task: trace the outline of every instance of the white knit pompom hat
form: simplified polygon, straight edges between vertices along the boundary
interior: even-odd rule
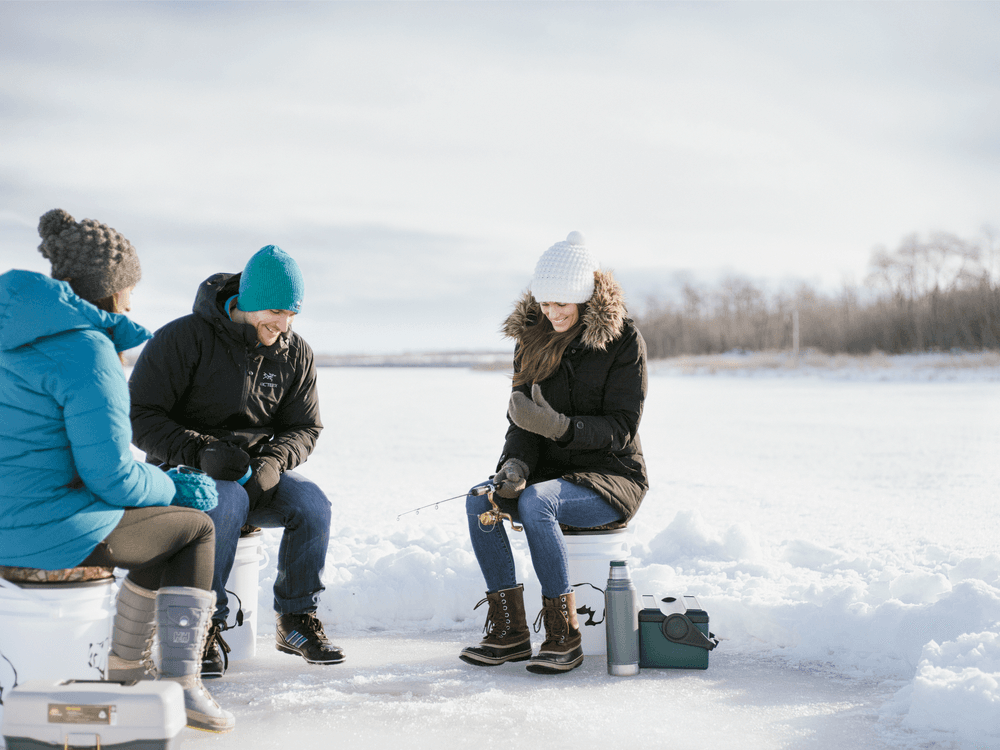
[[[578,304],[586,302],[591,298],[595,287],[594,273],[600,269],[600,265],[586,247],[584,237],[580,232],[574,231],[569,234],[566,241],[558,242],[543,253],[536,265],[530,288],[532,296],[539,302],[573,303]]]

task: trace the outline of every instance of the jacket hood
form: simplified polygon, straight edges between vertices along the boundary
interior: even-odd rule
[[[8,351],[47,337],[74,330],[98,330],[109,336],[118,352],[136,347],[152,337],[151,332],[130,320],[127,316],[103,311],[76,295],[68,283],[56,280],[36,272],[13,270],[0,275],[0,350]]]
[[[250,325],[236,322],[231,319],[224,308],[226,301],[239,293],[241,274],[218,273],[209,277],[199,286],[192,310],[197,315],[205,319],[217,329],[221,328],[229,338],[253,348],[265,356],[281,358],[286,356],[292,332],[282,333],[274,344],[268,347],[258,347],[257,331]]]
[[[583,332],[580,337],[584,345],[592,349],[603,350],[620,335],[628,318],[623,290],[610,271],[598,270],[595,274],[595,288],[591,298],[586,302],[587,308],[583,316]],[[542,316],[540,304],[529,291],[525,291],[500,329],[504,336],[519,341],[526,328],[536,323]]]

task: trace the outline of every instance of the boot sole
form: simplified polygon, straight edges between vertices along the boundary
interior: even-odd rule
[[[558,674],[567,672],[576,668],[582,664],[584,656],[580,655],[572,661],[563,663],[544,661],[533,661],[526,667],[527,671],[537,674]]]
[[[321,665],[338,664],[344,661],[346,657],[342,656],[338,659],[321,660],[313,660],[307,657],[302,652],[291,647],[280,644],[276,644],[276,650],[281,652],[299,656],[304,659],[307,663]]]
[[[493,658],[482,655],[468,653],[464,651],[459,655],[462,661],[475,666],[497,666],[507,662],[517,662],[526,661],[531,658],[531,650],[526,651],[509,656]]]
[[[187,728],[214,734],[222,734],[230,732],[235,729],[235,725],[219,728],[208,726],[202,726],[190,723],[186,724]]]

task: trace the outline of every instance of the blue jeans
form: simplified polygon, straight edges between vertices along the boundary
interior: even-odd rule
[[[574,484],[562,479],[555,479],[528,486],[515,501],[493,495],[501,511],[508,513],[524,527],[534,570],[541,584],[543,597],[554,598],[573,590],[569,581],[567,551],[559,523],[581,528],[590,528],[621,520],[622,516],[594,490]],[[505,525],[483,526],[477,517],[492,506],[486,496],[468,495],[466,506],[473,549],[490,592],[517,586],[515,566]]]
[[[287,471],[282,474],[277,489],[269,502],[250,512],[248,494],[238,482],[216,480],[219,497],[218,506],[208,513],[215,525],[216,552],[212,587],[216,594],[216,609],[213,619],[229,621],[229,601],[225,587],[234,563],[241,527],[246,524],[267,528],[284,528],[278,554],[276,579],[274,586],[274,609],[279,615],[315,611],[324,586],[321,581],[329,542],[331,519],[331,503],[318,486],[295,472]]]

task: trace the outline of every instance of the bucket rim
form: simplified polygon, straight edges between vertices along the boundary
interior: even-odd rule
[[[89,588],[112,585],[117,579],[113,576],[103,578],[84,581],[35,582],[18,582],[6,581],[14,586],[21,589],[42,590],[73,589]]]
[[[564,537],[581,536],[593,536],[597,537],[606,536],[613,536],[627,534],[630,530],[628,526],[615,529],[591,529],[569,530],[563,530]]]

